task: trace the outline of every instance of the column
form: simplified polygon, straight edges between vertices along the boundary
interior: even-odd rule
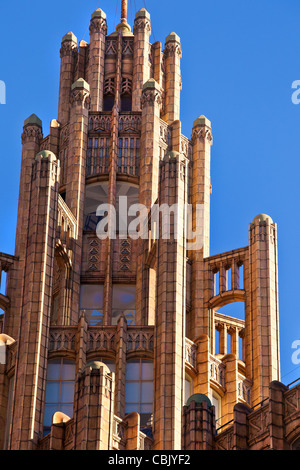
[[[189,250],[189,257],[192,261],[191,290],[191,308],[192,326],[191,330],[195,338],[196,337],[206,333],[211,338],[213,332],[210,331],[210,323],[205,306],[205,269],[204,258],[209,256],[210,228],[210,202],[211,188],[210,165],[210,155],[212,142],[211,125],[210,121],[205,116],[201,116],[194,121],[192,137],[192,163],[191,200],[193,213],[192,216],[192,225],[193,231],[197,236],[197,244]]]
[[[79,317],[80,279],[81,264],[82,242],[83,218],[84,209],[85,189],[86,159],[88,131],[88,109],[90,101],[90,93],[89,84],[82,79],[78,79],[72,86],[70,123],[69,138],[70,143],[69,148],[67,166],[66,199],[66,203],[73,214],[76,218],[77,225],[74,240],[73,266],[70,275],[72,289],[71,308],[70,320],[72,324],[77,324]]]
[[[164,52],[165,58],[166,81],[165,100],[165,111],[164,120],[169,124],[176,120],[179,120],[180,116],[180,104],[181,82],[181,75],[180,64],[182,53],[180,39],[175,33],[171,33],[166,39]]]
[[[63,37],[61,47],[60,54],[61,60],[60,79],[59,94],[58,117],[58,121],[62,126],[68,122],[70,117],[70,102],[71,86],[74,81],[75,63],[76,56],[77,52],[77,38],[71,31]]]
[[[160,125],[161,91],[159,86],[154,79],[150,79],[144,85],[142,95],[142,120],[141,141],[140,164],[140,176],[139,203],[144,205],[149,211],[158,198],[159,170],[159,147]],[[148,288],[149,277],[148,268],[146,265],[146,256],[149,245],[148,240],[139,239],[138,244],[137,271],[137,281],[136,324],[141,325],[148,324],[148,314],[147,310],[149,293]]]
[[[143,86],[150,77],[150,67],[149,60],[150,46],[149,39],[151,32],[151,27],[150,14],[143,8],[136,13],[133,30],[134,36],[134,47],[133,70],[133,80],[132,103],[132,111],[141,111],[141,98]]]
[[[248,287],[245,317],[246,351],[246,375],[253,381],[252,394],[252,405],[257,404],[269,395],[269,383],[274,380],[279,380],[280,376],[279,334],[278,281],[277,252],[277,230],[276,225],[269,216],[262,214],[254,218],[249,231],[249,279],[245,280]]]
[[[173,211],[172,205],[177,205],[177,210],[169,219],[171,225],[167,225],[168,219],[162,216],[160,226],[157,255],[158,259],[157,278],[157,304],[155,324],[155,366],[154,419],[154,449],[175,450],[181,449],[182,416],[182,409],[184,402],[185,338],[185,325],[186,305],[185,301],[186,287],[186,244],[184,228],[184,221],[188,194],[187,187],[188,162],[184,156],[172,151],[166,155],[161,165],[160,188],[159,204],[162,209],[163,205]]]
[[[106,14],[101,9],[97,9],[92,15],[90,25],[90,40],[89,63],[89,72],[88,70],[89,77],[91,100],[91,111],[98,112],[103,110],[104,75],[105,45],[107,30]]]
[[[15,395],[19,400],[13,404],[13,415],[10,448],[24,450],[35,449],[42,432],[42,417],[47,364],[49,331],[52,297],[52,285],[56,231],[58,191],[59,171],[59,162],[52,152],[46,150],[38,153],[32,163],[32,173],[30,185],[30,193],[27,236],[24,242],[27,246],[24,263],[24,288],[22,292],[22,306],[20,328],[18,335],[18,345],[16,361],[15,384]]]

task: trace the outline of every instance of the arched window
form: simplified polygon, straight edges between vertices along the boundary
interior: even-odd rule
[[[138,216],[127,216],[130,207],[139,202],[139,190],[138,186],[124,182],[117,182],[115,203],[116,223],[116,231],[119,233],[127,233],[127,230],[131,221],[135,219]],[[106,215],[98,216],[96,215],[98,207],[103,204],[108,204],[108,182],[103,182],[99,183],[91,184],[86,187],[84,215],[85,219],[84,226],[84,230],[89,231],[96,231],[97,225]],[[127,207],[127,214],[126,211],[126,207],[124,211],[125,203]]]
[[[126,414],[133,412],[138,412],[140,415],[141,428],[151,427],[151,422],[153,410],[153,361],[141,359],[134,359],[127,362],[126,375],[125,413]]]
[[[52,418],[55,412],[60,411],[64,413],[71,418],[73,417],[74,390],[75,380],[75,362],[71,360],[61,358],[49,361],[47,369],[46,397],[45,401],[44,424],[44,435],[49,434],[52,422]]]

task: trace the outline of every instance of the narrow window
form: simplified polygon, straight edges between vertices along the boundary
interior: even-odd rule
[[[227,291],[232,289],[231,276],[232,272],[231,268],[227,268],[229,269],[226,269],[226,289]]]
[[[153,362],[149,360],[139,359],[135,359],[127,362],[126,375],[125,411],[125,415],[133,412],[137,412],[140,414],[141,422],[141,429],[151,427],[152,423],[151,422],[153,410]]]
[[[95,284],[97,285],[91,284],[81,285],[80,310],[84,312],[87,321],[90,326],[103,326],[103,305],[104,285]]]
[[[53,415],[59,410],[71,418],[73,417],[74,390],[75,378],[75,362],[67,359],[57,359],[48,362],[45,407],[44,422],[44,435],[49,434],[51,427]]]
[[[219,293],[219,271],[215,272],[214,273],[214,296],[218,295]]]
[[[114,96],[110,94],[106,95],[105,94],[103,101],[103,111],[108,112],[112,111],[114,104]]]
[[[119,285],[117,284],[113,286],[112,314],[112,325],[116,325],[121,315],[124,315],[126,319],[129,326],[135,324],[135,314],[136,292],[136,285]]]

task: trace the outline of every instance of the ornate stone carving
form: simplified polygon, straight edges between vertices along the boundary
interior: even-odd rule
[[[164,53],[166,57],[171,56],[178,55],[181,59],[182,54],[182,50],[180,44],[176,42],[168,42],[165,46],[165,48]]]
[[[130,116],[123,114],[121,114],[119,118],[119,128],[120,132],[136,133],[140,132],[141,126],[141,118],[139,114],[135,115],[130,115]]]
[[[216,438],[216,450],[228,450],[232,449],[233,435],[233,427],[230,427],[220,434],[221,435]]]
[[[130,271],[131,257],[131,241],[129,240],[123,240],[120,245],[120,268],[119,266],[120,271]]]
[[[267,431],[268,429],[269,421],[270,421],[268,413],[268,409],[265,410],[260,410],[257,415],[256,413],[253,418],[252,415],[249,419],[249,438],[250,440],[256,438]]]
[[[123,38],[122,51],[122,52],[124,55],[133,54],[133,40],[131,39],[125,38],[124,40]]]
[[[143,91],[141,99],[141,107],[143,108],[145,104],[148,104],[153,105],[156,103],[161,106],[162,104],[162,99],[161,92],[157,90],[153,89],[147,89]]]
[[[148,331],[144,331],[132,330],[128,332],[127,345],[128,351],[152,351],[154,346],[154,338],[153,331],[149,329]]]
[[[89,260],[88,271],[99,271],[99,244],[97,239],[94,239],[90,242],[89,247]]]
[[[71,92],[71,96],[70,99],[71,105],[77,104],[81,104],[85,106],[87,110],[88,108],[89,110],[90,100],[90,94],[85,90],[75,89]]]
[[[145,18],[138,18],[140,19],[136,19],[134,24],[133,33],[135,34],[139,31],[146,31],[150,33],[151,29],[151,25],[149,20]]]
[[[75,56],[77,53],[77,45],[72,41],[64,41],[61,46],[60,53],[60,57],[62,58],[66,56]]]
[[[76,330],[73,328],[59,328],[53,327],[50,331],[50,336],[49,340],[50,342],[49,347],[49,351],[75,351],[75,342]]]
[[[125,93],[131,94],[132,92],[132,80],[129,78],[123,78],[122,81],[122,94],[127,94]]]
[[[97,33],[103,33],[105,36],[107,33],[107,24],[106,19],[102,18],[93,18],[91,21],[89,29],[90,34]]]
[[[116,347],[115,342],[115,333],[114,329],[108,329],[106,330],[98,330],[92,331],[91,329],[88,333],[87,346],[87,352],[94,351],[115,351]]]
[[[112,77],[105,79],[104,88],[104,94],[110,94],[114,95],[115,93],[115,81],[113,77]]]
[[[43,135],[42,130],[39,126],[33,125],[29,125],[25,126],[21,137],[22,141],[22,145],[23,144],[30,141],[37,141],[39,144],[42,139],[43,139]]]
[[[117,53],[117,41],[112,39],[110,40],[107,39],[106,42],[106,54],[108,55],[112,55]]]
[[[212,134],[210,129],[206,127],[202,127],[198,128],[195,128],[193,131],[191,139],[192,144],[194,144],[197,139],[203,140],[207,140],[210,143],[212,143]]]

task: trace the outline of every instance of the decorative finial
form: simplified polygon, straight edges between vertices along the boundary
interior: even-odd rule
[[[124,33],[128,33],[132,30],[131,29],[127,22],[128,4],[128,0],[122,0],[121,3],[121,23],[116,27],[116,31],[121,31]]]

